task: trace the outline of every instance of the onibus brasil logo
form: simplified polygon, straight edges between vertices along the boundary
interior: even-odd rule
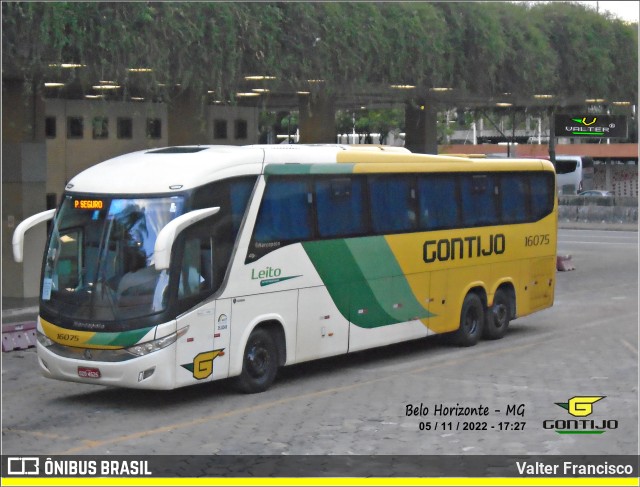
[[[543,421],[543,427],[546,429],[554,430],[559,434],[585,434],[596,435],[603,434],[606,430],[618,429],[618,421],[614,419],[604,419],[600,420],[588,419],[548,419]],[[593,412],[593,405],[597,402],[605,398],[607,396],[574,396],[565,403],[554,403],[564,409],[572,416],[579,418],[584,418],[590,416]]]

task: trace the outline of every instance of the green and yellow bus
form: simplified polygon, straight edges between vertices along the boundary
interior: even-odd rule
[[[557,200],[554,168],[549,161],[528,159],[482,159],[414,154],[399,148],[332,145],[257,145],[244,147],[190,146],[147,150],[114,158],[83,171],[68,183],[59,208],[26,219],[14,232],[14,256],[20,262],[25,231],[39,222],[54,218],[44,258],[37,329],[39,365],[44,375],[55,379],[135,388],[168,389],[235,376],[241,390],[259,393],[272,385],[279,367],[447,332],[461,346],[475,345],[480,338],[495,339],[503,337],[511,320],[551,306],[554,299],[557,230]]]

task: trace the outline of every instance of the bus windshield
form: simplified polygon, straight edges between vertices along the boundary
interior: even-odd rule
[[[557,160],[555,165],[557,174],[567,174],[575,172],[577,168],[577,161],[573,160]]]
[[[184,211],[184,196],[137,198],[99,198],[67,195],[60,208],[49,240],[44,266],[41,299],[42,307],[59,316],[72,317],[76,320],[109,321],[137,318],[162,311],[167,306],[165,289],[168,283],[167,271],[159,272],[154,268],[154,246],[158,234],[165,225]]]

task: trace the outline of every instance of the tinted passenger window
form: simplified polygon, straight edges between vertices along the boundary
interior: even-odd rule
[[[211,290],[213,285],[212,278],[212,252],[211,237],[202,237],[194,236],[186,239],[183,252],[183,257],[181,265],[178,294],[179,299],[181,299],[200,294]]]
[[[363,199],[364,194],[363,187],[364,178],[333,178],[335,179],[318,180],[315,184],[315,189],[317,209],[317,217],[319,237],[324,238],[352,236],[362,234],[366,230]]]
[[[501,202],[503,223],[521,223],[527,220],[526,200],[527,200],[526,174],[516,174],[514,175],[506,175],[502,176],[501,185]]]
[[[232,223],[234,235],[238,231],[254,186],[256,182],[254,178],[234,180],[230,182],[230,198],[232,218]]]
[[[226,225],[229,230],[230,238],[234,241],[245,213],[250,196],[256,180],[256,176],[243,176],[241,177],[215,182],[208,184],[197,189],[192,196],[190,208],[195,209],[214,207],[220,207],[220,211],[215,215],[214,220],[216,226]]]
[[[459,211],[457,199],[456,180],[451,176],[420,176],[418,182],[418,188],[420,196],[420,202],[419,206],[420,216],[420,228],[428,230],[443,228],[451,228],[457,226],[459,219]]]
[[[373,233],[388,233],[409,231],[415,229],[416,225],[415,200],[415,191],[412,187],[412,178],[407,176],[376,176],[370,178],[370,203],[373,229]]]
[[[277,179],[272,177],[268,180],[265,192],[258,215],[253,239],[259,242],[281,242],[307,240],[312,236],[312,227],[310,210],[311,206],[311,197],[306,180],[292,179]]]
[[[190,227],[182,233],[176,243],[178,258],[180,263],[177,292],[179,312],[188,309],[208,295],[219,289],[224,279],[232,252],[235,237],[226,224],[218,221],[218,215],[214,215]]]
[[[498,224],[498,216],[496,204],[498,189],[495,183],[495,177],[492,175],[466,175],[461,178],[462,185],[461,189],[462,195],[462,206],[463,222],[465,226],[477,226]]]
[[[554,188],[555,188],[553,176],[550,174],[532,174],[530,177],[530,185],[531,199],[532,217],[533,221],[539,220],[550,213],[552,211],[554,202]]]

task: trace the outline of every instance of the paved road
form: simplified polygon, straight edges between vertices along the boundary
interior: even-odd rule
[[[559,254],[571,254],[577,270],[557,273],[556,303],[553,308],[515,321],[505,339],[459,350],[436,338],[285,368],[270,391],[255,395],[237,394],[226,381],[166,392],[132,391],[52,381],[39,376],[34,349],[3,353],[2,390],[2,420],[3,454],[344,454],[576,454],[638,454],[638,233],[632,232],[560,230]],[[568,435],[544,428],[545,421],[573,419],[558,403],[567,403],[573,396],[607,396],[593,405],[592,419],[615,427],[600,435]],[[435,416],[438,407],[476,408],[473,416]],[[423,405],[430,409],[425,416],[407,416],[407,407]],[[523,415],[506,415],[510,406]]]

